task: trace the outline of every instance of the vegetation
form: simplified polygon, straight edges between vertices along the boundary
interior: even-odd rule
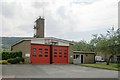
[[[90,39],[92,40],[88,43],[84,41],[75,42],[74,49],[74,50],[87,51],[93,51],[97,53],[95,54],[100,53],[101,53],[105,55],[110,55],[109,58],[106,58],[107,65],[109,65],[110,61],[111,58],[115,55],[120,53],[120,30],[114,30],[114,28],[110,29],[109,29],[106,34],[106,35],[101,34],[97,35],[99,34],[93,34],[93,39]]]
[[[3,51],[2,53],[1,51],[2,59],[3,60],[5,60],[18,57],[22,57],[22,52],[20,51]]]
[[[0,60],[0,64],[8,64],[8,61],[6,60]]]
[[[23,58],[19,57],[15,57],[17,58],[8,59],[8,63],[15,64],[22,62],[24,62]]]
[[[7,50],[3,51],[0,53],[2,57],[0,61],[0,64],[9,64],[7,63],[15,64],[19,63],[24,62],[24,58],[22,58],[22,52],[20,51],[5,51]]]
[[[74,51],[93,51],[93,50],[90,44],[89,44],[85,41],[81,40],[83,41],[75,42],[73,43],[75,43],[74,46]]]
[[[112,64],[108,65],[104,64],[106,63],[98,63],[94,64],[81,64],[81,66],[92,67],[105,69],[116,70],[120,70],[120,66],[117,64],[110,63]]]
[[[10,50],[11,45],[24,38],[26,39],[27,38],[28,39],[33,37],[0,37],[0,40],[2,40],[2,45],[1,43],[2,49],[5,49]]]

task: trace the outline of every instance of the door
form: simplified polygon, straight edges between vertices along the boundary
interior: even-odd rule
[[[57,46],[53,45],[52,48],[52,63],[55,64],[68,64],[68,47],[66,46]]]
[[[68,46],[63,46],[49,45],[35,44],[31,44],[31,51],[30,58],[31,64],[68,64]]]
[[[83,55],[81,55],[81,63],[83,63]]]
[[[81,63],[80,54],[74,54],[74,61],[73,59],[74,64],[80,64]]]
[[[50,46],[48,45],[35,44],[31,44],[31,51],[30,58],[31,64],[50,64]]]

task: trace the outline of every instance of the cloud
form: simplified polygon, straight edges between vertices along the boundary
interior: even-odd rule
[[[2,2],[2,6],[0,8],[2,11],[2,13],[1,13],[4,17],[8,18],[12,18],[16,15],[17,11],[20,11],[18,9],[20,8],[19,4],[18,6],[16,2],[12,2],[10,3],[6,2]]]
[[[92,4],[98,1],[101,1],[99,0],[72,0],[74,1],[70,4],[76,4],[83,5],[87,5]]]
[[[117,6],[118,0],[76,0],[34,0],[17,0],[19,1],[11,0],[7,0],[3,2],[2,3],[2,10],[2,14],[0,14],[0,15],[2,18],[3,36],[32,36],[33,34],[33,27],[35,23],[34,22],[38,16],[41,16],[45,18],[45,35],[48,36],[58,36],[58,35],[67,39],[67,38],[74,39],[70,37],[72,36],[70,35],[74,36],[74,38],[78,40],[77,37],[78,36],[79,36],[79,39],[83,39],[80,37],[85,37],[87,36],[82,36],[76,35],[77,33],[79,34],[87,32],[86,33],[86,34],[93,31],[98,30],[109,28],[114,25],[116,29],[118,26],[118,21],[117,23],[118,18],[117,13]]]
[[[38,9],[38,8],[42,8],[48,6],[49,4],[49,2],[37,1],[33,2],[33,5],[32,6]]]

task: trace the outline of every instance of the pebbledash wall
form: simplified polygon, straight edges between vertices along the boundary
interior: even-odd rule
[[[35,38],[27,39],[23,39],[20,41],[16,43],[11,46],[11,50],[19,50],[23,52],[22,56],[24,57],[26,63],[37,64],[68,64],[73,63],[73,43],[69,41],[61,39],[50,37],[47,37],[43,38]]]

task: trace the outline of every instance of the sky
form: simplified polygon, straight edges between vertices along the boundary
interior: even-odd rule
[[[0,28],[0,32],[2,32],[2,34],[0,34],[0,36],[7,37],[33,37],[34,32],[33,27],[35,24],[35,20],[40,16],[44,17],[45,19],[45,37],[55,37],[63,39],[70,40],[78,41],[82,40],[89,41],[92,37],[93,39],[92,34],[105,34],[107,30],[113,27],[116,29],[118,28],[118,1],[120,0],[1,0],[0,3],[0,24],[2,24]]]

